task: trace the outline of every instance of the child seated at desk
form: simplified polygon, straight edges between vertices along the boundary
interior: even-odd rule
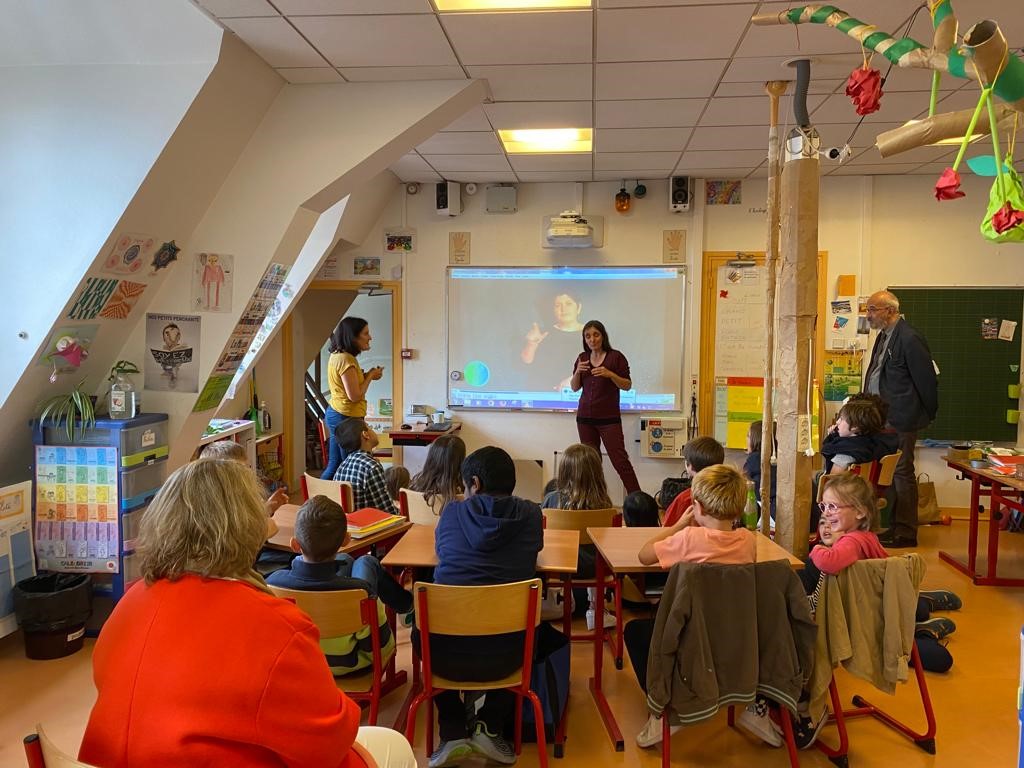
[[[501,584],[532,579],[536,574],[537,555],[543,547],[542,515],[540,507],[534,502],[513,496],[516,478],[514,463],[508,453],[491,445],[469,454],[461,468],[466,498],[448,503],[436,527],[435,546],[438,561],[433,578],[439,584],[462,586]],[[515,695],[505,690],[488,691],[473,724],[458,691],[448,690],[436,695],[440,744],[428,761],[431,768],[451,765],[476,752],[495,762],[511,766],[516,760],[515,750],[500,734],[504,724],[514,711]],[[522,666],[524,638],[522,632],[476,637],[431,635],[431,657],[434,672],[452,680],[486,680],[503,678]],[[419,633],[414,631],[413,644],[419,645]]]
[[[367,554],[354,560],[346,554],[337,554],[348,541],[346,516],[340,504],[319,494],[305,502],[297,512],[294,534],[290,542],[291,549],[300,554],[293,559],[290,568],[272,573],[265,579],[269,585],[296,590],[321,591],[365,589],[370,597],[379,597],[378,610],[382,655],[385,659],[395,651],[395,641],[381,603],[399,613],[412,611],[413,597],[383,567],[375,557]],[[368,629],[352,635],[319,639],[332,672],[337,676],[348,674],[372,665],[372,654],[368,640]]]
[[[392,514],[399,514],[389,494],[382,464],[370,454],[380,441],[377,435],[362,418],[347,418],[335,430],[335,437],[345,457],[332,479],[350,483],[353,490],[355,509],[370,507]]]
[[[684,447],[683,454],[686,473],[692,478],[701,471],[709,467],[722,464],[725,459],[725,451],[723,446],[713,438],[702,436],[689,441]],[[677,523],[682,516],[691,507],[692,491],[692,487],[683,491],[667,505],[662,525],[666,527],[670,527]]]
[[[461,475],[462,464],[466,457],[466,447],[464,442],[458,435],[442,435],[430,444],[422,470],[413,477],[409,485],[409,489],[423,494],[425,503],[430,506],[435,516],[439,516],[449,502],[461,498],[464,491],[464,485]]]
[[[205,446],[200,454],[200,459],[213,459],[232,460],[248,466],[248,457],[245,449],[241,444],[229,439],[215,441]],[[267,514],[267,539],[273,537],[278,531],[278,527],[273,518],[274,513],[280,506],[288,501],[287,489],[283,486],[278,488],[265,500],[265,507]]]
[[[408,489],[411,481],[411,476],[409,470],[405,467],[401,465],[393,465],[384,470],[384,476],[389,496],[394,504],[398,507],[400,492],[403,489]]]
[[[717,464],[697,472],[691,487],[693,503],[675,524],[658,532],[639,550],[638,559],[644,565],[658,565],[666,569],[679,562],[706,562],[724,564],[748,564],[756,562],[756,539],[753,533],[744,528],[734,528],[734,522],[743,513],[746,497],[746,482],[739,472],[725,464]],[[629,622],[624,629],[624,642],[641,688],[646,691],[648,656],[653,636],[654,619],[638,619]],[[644,748],[653,746],[662,740],[661,720],[652,715],[636,739],[638,745]],[[681,726],[672,726],[672,733],[678,731]]]

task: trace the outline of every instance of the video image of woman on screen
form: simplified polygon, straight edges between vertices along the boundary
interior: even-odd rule
[[[602,443],[628,494],[641,489],[625,448],[619,401],[619,392],[630,389],[632,385],[628,360],[622,353],[612,347],[605,326],[600,321],[590,320],[582,327],[583,352],[576,357],[570,382],[573,391],[582,391],[577,410],[577,425],[580,442],[599,451]]]
[[[578,348],[578,333],[584,328],[580,318],[583,307],[582,296],[574,289],[561,291],[553,297],[554,324],[548,325],[535,320],[526,335],[520,355],[520,361],[536,370],[529,377],[530,381],[536,383],[536,387],[543,390],[560,389],[569,385],[569,380],[562,374],[565,359]]]

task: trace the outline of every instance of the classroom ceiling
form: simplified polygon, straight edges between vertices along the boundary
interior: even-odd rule
[[[430,0],[194,0],[292,83],[349,82],[485,78],[494,100],[474,109],[400,159],[391,169],[404,181],[524,182],[656,179],[676,175],[735,178],[766,176],[768,102],[763,81],[796,77],[784,61],[800,53],[813,59],[809,106],[824,147],[851,145],[853,156],[841,164],[822,159],[823,175],[940,174],[957,148],[924,147],[884,160],[873,147],[875,135],[927,113],[931,72],[893,68],[885,86],[881,110],[857,125],[858,117],[844,91],[847,75],[863,61],[855,40],[822,25],[755,27],[748,22],[753,14],[775,12],[800,5],[772,0],[595,0],[593,10],[438,14]],[[500,128],[592,127],[595,151],[587,154],[507,155],[495,133]],[[1024,18],[1018,0],[959,0],[960,34],[984,18],[997,18],[1012,48],[1024,47]],[[848,0],[838,6],[863,21],[896,35],[923,4],[920,0]],[[942,79],[939,112],[973,108],[980,92],[976,83],[948,76]],[[924,8],[913,23],[910,35],[927,44],[931,37],[930,15]],[[793,119],[789,96],[783,99],[782,121]],[[876,55],[873,64],[885,74],[887,61]]]

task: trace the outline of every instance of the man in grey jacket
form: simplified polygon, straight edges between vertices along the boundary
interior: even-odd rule
[[[891,527],[879,537],[885,547],[912,547],[917,545],[917,514],[918,498],[914,454],[918,432],[933,422],[938,410],[938,390],[936,370],[927,342],[923,336],[900,316],[898,299],[893,293],[883,290],[870,295],[867,307],[870,328],[878,331],[865,381],[865,391],[878,395],[889,405],[888,425],[897,432],[901,456],[895,470],[893,485],[896,498],[892,514]]]

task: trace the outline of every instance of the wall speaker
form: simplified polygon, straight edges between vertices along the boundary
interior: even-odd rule
[[[690,210],[693,193],[693,180],[687,176],[671,176],[669,182],[668,190],[669,198],[669,210],[672,212],[684,212]]]
[[[438,215],[447,216],[455,216],[462,213],[460,187],[458,183],[446,181],[435,184],[435,195],[436,211]]]

